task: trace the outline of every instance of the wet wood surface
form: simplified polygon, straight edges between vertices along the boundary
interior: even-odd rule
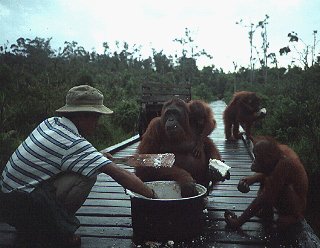
[[[222,116],[225,104],[222,100],[211,103],[217,123],[217,127],[210,136],[218,147],[223,159],[227,165],[231,166],[231,178],[215,185],[213,190],[208,197],[207,202],[206,221],[205,228],[202,234],[190,241],[180,242],[169,241],[162,244],[158,243],[147,243],[146,247],[263,247],[268,247],[264,227],[260,220],[255,217],[243,225],[241,229],[236,231],[227,229],[224,219],[224,211],[227,209],[240,213],[249,205],[256,195],[258,189],[258,185],[251,186],[251,191],[246,194],[240,193],[237,189],[238,182],[241,177],[252,174],[250,170],[252,159],[244,141],[240,140],[236,142],[226,142],[224,138],[224,130]],[[111,178],[103,174],[101,174],[84,204],[76,214],[82,224],[76,233],[82,236],[82,248],[123,247],[145,247],[135,244],[132,240],[133,231],[132,227],[130,198],[125,193],[124,189]],[[129,142],[123,142],[107,149],[115,151],[114,156],[119,157],[127,156],[135,153],[138,143],[138,137],[136,136],[129,140]],[[15,229],[4,223],[0,223],[0,247],[14,247],[15,237]],[[132,168],[122,164],[123,167],[132,172]]]

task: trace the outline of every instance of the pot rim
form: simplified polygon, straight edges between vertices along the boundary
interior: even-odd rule
[[[170,202],[175,201],[182,201],[192,199],[199,198],[203,196],[207,193],[207,188],[200,184],[196,184],[196,188],[201,190],[202,192],[195,196],[182,198],[165,199],[163,198],[159,199],[155,198],[148,198],[144,196],[137,193],[135,193],[128,189],[125,189],[125,193],[130,196],[131,200],[133,198],[135,198],[152,201]],[[148,185],[149,184],[157,182],[166,182],[178,184],[176,181],[152,181],[148,182],[143,182]]]

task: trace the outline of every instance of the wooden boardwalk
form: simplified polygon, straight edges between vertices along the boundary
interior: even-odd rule
[[[192,241],[175,243],[170,242],[162,246],[158,243],[154,243],[149,247],[264,247],[268,246],[265,236],[264,227],[258,218],[251,218],[253,219],[242,226],[241,230],[235,231],[229,230],[226,226],[224,220],[224,210],[229,209],[239,213],[243,211],[255,197],[257,192],[258,186],[251,186],[251,190],[248,194],[243,194],[237,191],[237,185],[240,178],[246,175],[252,174],[250,167],[252,161],[247,148],[242,140],[230,143],[225,141],[222,114],[226,104],[222,101],[217,101],[211,104],[217,121],[217,127],[210,137],[213,139],[219,150],[225,163],[231,166],[231,179],[218,183],[208,197],[206,226],[205,230],[201,236],[196,238]],[[107,247],[122,248],[137,247],[132,241],[133,232],[131,222],[131,217],[130,198],[124,192],[122,187],[109,177],[101,174],[84,204],[76,214],[82,224],[76,232],[82,236],[82,248],[103,248]],[[14,247],[15,233],[15,229],[6,224],[0,222],[0,247]],[[129,147],[124,142],[108,149],[115,151],[114,156],[119,157],[129,155],[134,153],[138,144],[137,136],[131,139]],[[122,165],[127,169],[132,171],[132,168]]]

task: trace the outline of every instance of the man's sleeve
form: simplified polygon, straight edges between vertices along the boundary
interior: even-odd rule
[[[111,160],[105,157],[93,147],[91,143],[84,139],[80,139],[72,143],[65,154],[62,159],[61,167],[63,171],[72,171],[83,175],[88,177],[99,174],[99,169],[105,165],[111,163]]]

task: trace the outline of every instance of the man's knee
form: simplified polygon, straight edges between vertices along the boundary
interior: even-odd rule
[[[57,191],[57,196],[64,194],[71,191],[75,188],[78,188],[80,192],[82,188],[84,192],[85,191],[90,190],[96,181],[97,177],[93,177],[89,178],[74,172],[66,172],[56,177],[52,182],[55,187]]]
[[[96,181],[97,177],[91,177],[89,178],[79,174],[70,172],[71,173],[65,173],[59,176],[53,181],[53,185],[55,186],[56,190],[56,196],[59,201],[68,209],[75,211],[80,208],[83,203],[86,199]]]

